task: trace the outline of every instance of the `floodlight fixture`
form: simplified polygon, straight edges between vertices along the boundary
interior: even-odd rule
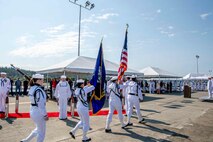
[[[86,1],[85,6],[86,7],[88,7],[91,3],[88,1]]]
[[[94,8],[95,6],[94,2],[92,5],[91,3],[90,10]]]

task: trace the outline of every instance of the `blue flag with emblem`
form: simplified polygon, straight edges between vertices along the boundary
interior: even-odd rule
[[[100,47],[94,71],[92,78],[90,81],[91,84],[95,86],[95,90],[94,90],[92,95],[91,98],[92,107],[93,113],[94,114],[98,113],[102,108],[104,106],[105,100],[105,95],[104,86],[106,75],[105,67],[104,62],[103,55],[102,42],[101,40]]]

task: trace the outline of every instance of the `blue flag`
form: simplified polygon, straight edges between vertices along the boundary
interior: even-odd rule
[[[92,105],[93,113],[94,114],[98,113],[102,108],[104,106],[105,100],[104,84],[105,82],[106,74],[104,62],[103,56],[102,41],[101,42],[100,47],[94,71],[92,78],[90,81],[91,84],[95,86],[95,90],[94,90],[92,95],[91,97],[91,101]]]

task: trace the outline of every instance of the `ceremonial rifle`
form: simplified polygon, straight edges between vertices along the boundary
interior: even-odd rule
[[[19,69],[14,66],[13,64],[10,64],[12,68],[13,68],[22,75],[29,81],[30,81],[30,77],[28,76]],[[20,95],[16,94],[16,99],[15,108],[15,112],[18,113],[19,103],[19,96]]]
[[[24,73],[13,65],[14,64],[10,64],[12,68],[13,68],[22,75],[23,75],[29,82],[31,78]]]

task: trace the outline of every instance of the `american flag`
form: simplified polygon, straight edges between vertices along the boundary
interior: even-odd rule
[[[118,71],[118,80],[119,82],[122,78],[124,74],[124,73],[127,69],[128,58],[127,47],[127,41],[128,27],[128,23],[127,26],[125,35],[125,39],[123,48],[121,53],[120,64]]]

